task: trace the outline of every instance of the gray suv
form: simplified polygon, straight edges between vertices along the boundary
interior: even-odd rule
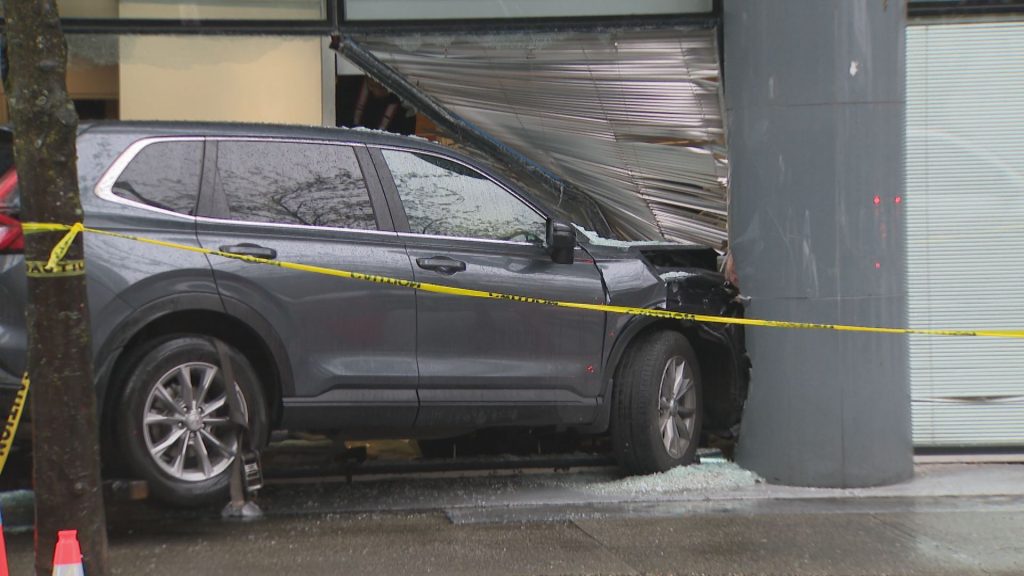
[[[631,473],[649,473],[692,462],[702,432],[728,436],[736,429],[747,386],[747,367],[740,328],[423,292],[405,287],[308,273],[90,234],[86,239],[87,279],[106,470],[146,478],[157,497],[179,504],[204,503],[225,493],[227,472],[237,450],[213,337],[228,342],[253,435],[264,442],[272,429],[335,431],[350,438],[438,438],[501,427],[549,428],[610,435],[618,460]],[[114,123],[81,126],[78,143],[81,197],[87,226],[237,254],[535,298],[739,316],[736,293],[715,271],[715,252],[690,245],[604,241],[607,225],[591,201],[534,195],[469,156],[422,140],[366,131],[221,124]],[[0,384],[15,385],[26,366],[25,291],[16,179],[10,156],[10,133],[3,133],[0,176]]]

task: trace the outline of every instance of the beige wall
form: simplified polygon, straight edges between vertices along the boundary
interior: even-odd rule
[[[165,0],[120,0],[120,18],[205,19],[263,19],[286,20],[318,20],[324,17],[323,0],[211,0],[178,2]],[[111,0],[77,0],[81,2],[102,2]]]
[[[320,38],[164,36],[134,36],[120,38],[120,113],[122,119],[247,121],[320,125],[322,118],[322,60]]]
[[[118,15],[118,0],[58,0],[58,10],[61,17],[68,18],[116,18]]]
[[[150,18],[177,19],[276,19],[317,20],[324,17],[323,0],[195,0],[178,2],[165,0],[57,0],[60,16],[67,18]]]
[[[322,123],[322,58],[320,41],[316,38],[181,36],[136,36],[121,38],[119,63],[120,117],[124,119],[251,121],[318,125]],[[323,0],[208,0],[201,2],[169,2],[165,0],[117,0],[120,18],[223,19],[321,19]],[[80,0],[91,3],[104,0]]]

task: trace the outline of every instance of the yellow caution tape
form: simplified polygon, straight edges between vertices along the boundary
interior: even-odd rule
[[[148,244],[294,270],[410,288],[433,293],[480,298],[507,300],[558,307],[697,322],[783,328],[828,330],[848,332],[948,336],[970,336],[1024,339],[1024,330],[956,330],[893,328],[751,319],[698,314],[666,310],[560,301],[463,288],[406,280],[323,267],[228,253],[216,250],[181,244],[75,225],[23,223],[24,233],[59,231],[69,231],[68,237],[81,231],[140,242]]]
[[[61,260],[51,265],[51,262],[33,261],[26,261],[27,276],[35,278],[48,277],[64,277],[79,276],[85,274],[85,262],[82,260]]]
[[[0,473],[1,475],[9,455],[12,444],[21,419],[26,398],[29,390],[30,384],[29,376],[26,372],[21,381],[21,386],[16,394],[6,421],[0,440]]]
[[[85,230],[82,223],[76,223],[69,228],[67,233],[56,245],[51,252],[50,257],[45,267],[45,269],[51,272],[55,271],[59,262],[65,257],[71,245],[79,233]]]

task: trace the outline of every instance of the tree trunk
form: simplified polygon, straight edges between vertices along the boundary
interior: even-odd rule
[[[27,320],[29,343],[29,367],[34,466],[33,476],[36,504],[36,574],[50,574],[57,530],[77,528],[88,576],[105,576],[108,567],[106,526],[100,480],[96,398],[92,375],[89,321],[84,274],[62,275],[29,274]],[[68,224],[82,221],[76,162],[77,115],[66,91],[66,46],[54,0],[5,0],[7,49],[10,62],[7,86],[9,108],[14,128],[15,156],[22,198],[22,220]],[[25,261],[45,263],[62,233],[39,233],[26,236]],[[79,236],[74,242],[64,261],[82,260],[84,240]]]

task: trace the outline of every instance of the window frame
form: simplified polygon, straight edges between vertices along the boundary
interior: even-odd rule
[[[200,211],[204,173],[204,167],[200,165],[200,181],[196,189],[197,202],[195,210],[196,214],[190,215],[160,208],[143,202],[122,197],[114,193],[113,186],[131,163],[144,149],[154,144],[172,142],[198,142],[202,148],[202,157],[205,163],[206,152],[205,148],[206,138],[199,136],[157,136],[141,138],[129,145],[107,169],[94,187],[94,194],[101,199],[126,206],[142,209],[191,221],[197,217]]]
[[[246,136],[210,136],[206,138],[207,144],[197,218],[201,221],[232,224],[258,228],[267,228],[297,230],[326,231],[352,233],[396,235],[390,211],[385,199],[375,168],[366,149],[365,143],[345,140],[324,140],[304,138]],[[218,151],[220,142],[246,142],[296,144],[309,144],[321,146],[345,146],[353,151],[362,174],[377,227],[376,229],[353,228],[282,223],[249,221],[233,218],[229,209],[219,207],[214,198],[220,196],[223,192],[216,191],[213,184],[216,175]],[[221,199],[226,208],[226,199]]]
[[[415,154],[427,155],[458,164],[480,175],[519,201],[546,222],[550,218],[543,209],[530,199],[509,186],[480,167],[469,163],[455,156],[442,154],[435,151],[397,145],[373,144],[367,146],[386,191],[386,195],[391,208],[398,234],[403,237],[442,240],[453,240],[506,245],[539,247],[543,244],[519,241],[416,233],[411,230],[406,212],[389,165],[383,154],[384,149]]]

